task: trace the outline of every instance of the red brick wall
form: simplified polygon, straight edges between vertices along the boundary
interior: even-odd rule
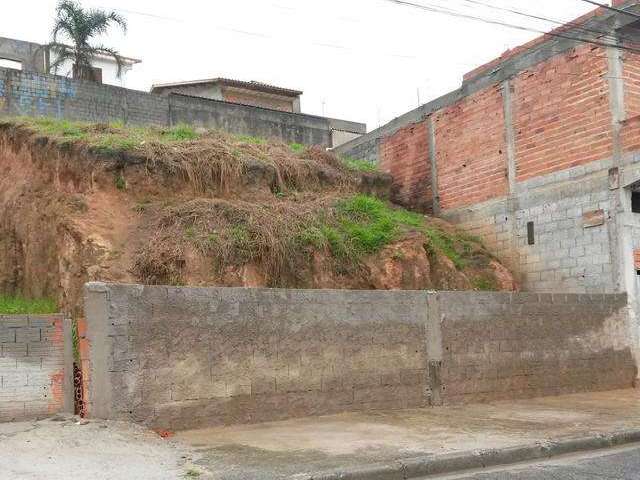
[[[506,195],[508,190],[503,102],[501,87],[497,85],[478,92],[434,114],[437,158],[438,184],[441,209],[450,209],[473,204]]]
[[[631,151],[640,150],[640,55],[629,52],[624,52],[623,60],[624,64],[623,71],[625,98],[625,104],[626,120],[623,125],[622,134],[623,151]]]
[[[516,140],[517,175],[519,181],[573,167],[612,156],[612,132],[608,80],[608,66],[606,52],[598,47],[582,46],[551,59],[519,74],[514,81],[513,109]]]
[[[523,181],[613,156],[613,134],[610,104],[607,52],[603,48],[586,45],[565,52],[518,74],[511,82],[512,92],[511,96],[517,172],[517,181]],[[494,85],[471,95],[433,114],[440,205],[443,210],[459,208],[507,195],[508,187],[502,85]],[[405,127],[382,141],[380,158],[382,169],[394,175],[400,201],[410,206],[432,204],[428,142],[425,122]],[[626,150],[640,150],[640,55],[626,54],[624,72],[627,119],[623,129],[623,144]]]
[[[432,211],[433,201],[431,185],[431,168],[429,152],[427,121],[409,125],[382,140],[380,148],[380,159],[379,168],[383,171],[390,173],[394,179],[394,201],[405,206],[425,211]]]

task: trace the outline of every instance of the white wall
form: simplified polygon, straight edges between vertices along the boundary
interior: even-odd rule
[[[126,87],[127,73],[132,69],[132,65],[124,65],[122,71],[120,79],[117,76],[117,66],[115,60],[97,58],[91,64],[96,68],[102,69],[102,83],[122,87]],[[58,69],[57,73],[58,75],[72,77],[72,62],[69,61],[62,64]],[[51,63],[55,62],[56,56],[55,52],[51,52]]]

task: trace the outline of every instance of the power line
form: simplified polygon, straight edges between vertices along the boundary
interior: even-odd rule
[[[598,34],[616,39],[616,36],[606,31],[590,28],[574,21],[565,22],[560,20],[553,19],[514,9],[496,6],[479,0],[458,0],[470,4],[477,5],[494,10],[508,12],[517,15],[551,23],[562,26],[570,26],[585,32]],[[618,36],[621,38],[630,39],[621,35]]]
[[[478,21],[489,24],[501,26],[518,30],[532,32],[554,37],[566,39],[578,42],[591,44],[602,47],[610,47],[633,52],[634,53],[640,53],[640,50],[632,47],[578,37],[556,32],[549,32],[520,25],[513,24],[502,21],[480,17],[449,9],[441,8],[432,4],[419,4],[404,0],[382,0],[400,6],[405,6],[412,7],[427,11],[470,20]]]
[[[583,1],[590,4],[609,10],[627,15],[635,18],[640,19],[640,14],[639,14],[618,8],[591,0],[581,0]]]

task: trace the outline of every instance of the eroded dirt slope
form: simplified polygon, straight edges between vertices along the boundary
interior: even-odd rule
[[[399,209],[386,201],[390,186],[390,177],[349,164],[321,150],[211,132],[155,131],[142,133],[117,126],[68,124],[61,126],[21,121],[0,122],[0,292],[55,297],[66,310],[80,308],[83,284],[89,280],[185,285],[265,286],[274,287],[384,289],[516,289],[510,273],[474,238],[469,237],[442,221]]]

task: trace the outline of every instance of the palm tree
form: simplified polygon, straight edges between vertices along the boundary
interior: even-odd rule
[[[95,45],[91,43],[92,39],[107,32],[110,26],[114,24],[118,26],[126,33],[127,25],[126,20],[114,11],[108,12],[98,9],[85,9],[79,4],[72,0],[61,0],[56,9],[56,16],[52,33],[52,41],[48,44],[49,50],[56,53],[55,59],[50,65],[50,69],[56,74],[59,67],[70,60],[73,64],[73,77],[82,79],[96,80],[92,62],[97,55],[106,55],[114,58],[117,65],[117,77],[120,78],[124,63],[122,58],[116,50],[102,45]],[[64,44],[59,40],[68,40],[72,45]]]

